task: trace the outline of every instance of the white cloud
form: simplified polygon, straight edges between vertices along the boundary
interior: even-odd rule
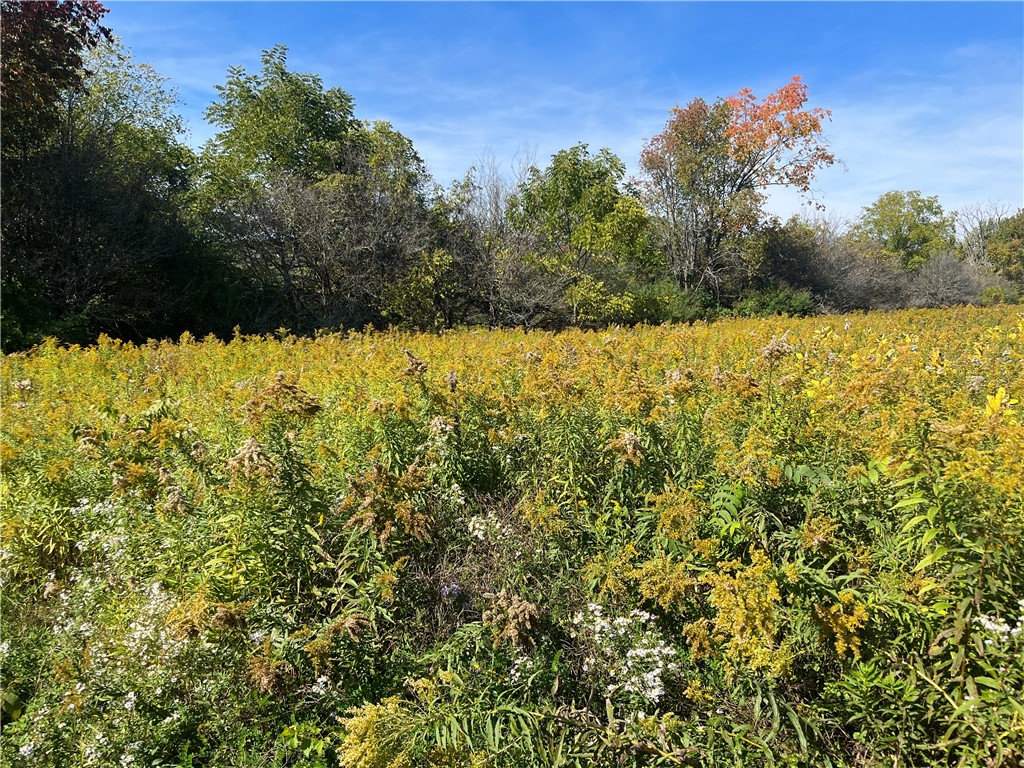
[[[615,49],[625,38],[608,35],[592,47],[602,28],[596,15],[585,32],[567,32],[562,46],[537,42],[514,6],[466,6],[459,15],[469,26],[436,34],[400,24],[388,27],[365,23],[290,45],[289,61],[294,70],[319,73],[327,87],[340,86],[354,96],[358,118],[387,120],[410,137],[440,184],[460,177],[488,150],[506,168],[529,146],[542,166],[554,152],[584,141],[594,150],[609,146],[635,174],[643,140],[663,129],[669,108],[697,96],[716,98],[725,78],[753,85],[759,94],[781,85],[774,76],[796,60],[784,52],[777,61],[751,62],[747,71],[674,67],[659,71],[657,62],[671,59],[664,47],[631,46],[628,52]],[[814,194],[833,213],[850,217],[890,189],[917,189],[938,196],[947,210],[989,199],[1024,205],[1024,82],[1019,41],[1000,45],[969,41],[919,61],[904,56],[895,64],[818,61],[796,70],[811,75],[813,104],[832,108],[833,120],[826,128],[833,152],[846,164],[820,171]],[[114,25],[130,45],[137,41],[146,60],[179,87],[195,146],[214,133],[201,117],[230,66],[241,64],[251,71],[258,70],[261,42],[238,26],[226,27],[235,14],[232,5],[188,5],[189,13],[157,13],[158,5],[132,4]],[[791,190],[772,190],[769,209],[784,217],[805,209]],[[402,6],[404,14],[425,13],[420,6]],[[663,23],[666,30],[681,17],[671,12]],[[588,17],[582,8],[569,14],[578,22]],[[646,10],[656,15],[673,8],[651,7]],[[505,25],[520,26],[505,35]]]

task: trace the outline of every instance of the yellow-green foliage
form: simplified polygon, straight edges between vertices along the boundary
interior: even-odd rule
[[[840,654],[850,651],[854,657],[860,658],[860,638],[857,632],[868,622],[868,614],[864,605],[856,601],[854,595],[848,591],[842,591],[836,604],[828,606],[816,606],[817,613],[833,634],[836,651]]]
[[[408,754],[403,748],[398,737],[408,716],[403,709],[401,700],[396,697],[390,697],[377,704],[367,704],[351,710],[343,722],[345,733],[344,739],[339,749],[339,761],[346,768],[411,768],[413,763]]]
[[[432,335],[400,331],[152,342],[138,347],[107,339],[87,348],[45,345],[2,360],[0,463],[4,764],[63,766],[118,764],[359,766],[478,765],[1011,765],[1024,758],[1019,690],[1024,684],[1024,481],[1024,318],[1018,308],[1001,306],[558,333],[464,330]]]
[[[711,587],[709,601],[716,611],[714,629],[717,639],[725,642],[730,666],[737,661],[756,672],[763,670],[776,675],[784,670],[789,661],[788,653],[779,647],[776,638],[778,627],[775,607],[782,600],[779,588],[773,577],[771,564],[763,552],[754,550],[749,566],[738,562],[719,562],[719,572],[706,575],[705,580]]]

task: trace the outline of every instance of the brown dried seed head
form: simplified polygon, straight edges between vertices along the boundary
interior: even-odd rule
[[[428,367],[426,362],[418,358],[410,350],[404,350],[408,364],[405,374],[410,376],[421,377],[426,373]]]
[[[762,349],[762,356],[770,362],[775,362],[793,353],[793,347],[787,342],[785,333],[782,338],[773,337],[772,341]]]

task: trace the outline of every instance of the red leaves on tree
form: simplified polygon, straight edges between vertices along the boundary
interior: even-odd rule
[[[831,114],[823,109],[803,110],[808,90],[797,76],[788,84],[760,101],[749,89],[711,104],[699,98],[672,110],[664,131],[645,142],[641,158],[647,202],[666,227],[669,260],[683,287],[699,284],[719,270],[725,240],[755,228],[762,215],[763,190],[770,185],[790,185],[806,193],[816,169],[833,164],[835,159],[824,144],[821,127]]]
[[[735,192],[745,189],[755,190],[774,184],[792,185],[803,192],[808,191],[815,170],[836,162],[822,140],[823,123],[830,119],[830,111],[819,108],[802,110],[807,98],[807,87],[797,75],[791,82],[759,101],[750,89],[743,89],[738,94],[711,104],[697,97],[684,108],[676,107],[671,110],[666,129],[646,142],[641,158],[642,167],[649,172],[658,170],[665,171],[682,156],[697,159],[703,164],[717,166],[724,176],[725,185]]]
[[[0,33],[2,40],[2,104],[5,111],[13,107],[28,113],[44,112],[55,101],[62,90],[78,86],[81,81],[82,53],[111,38],[110,30],[98,23],[108,10],[96,0],[37,0],[30,2],[22,0],[3,0]]]

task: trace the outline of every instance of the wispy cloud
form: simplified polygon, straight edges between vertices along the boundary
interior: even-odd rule
[[[863,4],[503,4],[414,4],[260,3],[130,3],[115,2],[110,22],[130,46],[179,87],[195,145],[214,133],[201,117],[231,65],[258,70],[261,49],[287,43],[292,68],[320,74],[326,86],[341,86],[355,97],[358,118],[387,120],[412,139],[439,183],[458,178],[487,151],[508,169],[528,146],[542,165],[552,153],[580,142],[613,149],[635,174],[643,140],[663,129],[669,108],[699,95],[710,100],[749,86],[762,95],[800,73],[810,85],[813,104],[833,109],[827,132],[834,152],[846,163],[820,172],[815,197],[833,212],[850,217],[889,189],[915,189],[938,196],[947,209],[990,199],[1024,205],[1024,44],[1008,32],[1006,20],[1023,16],[1019,9],[982,6],[979,12],[952,4],[914,4],[914,26],[907,27],[900,3],[864,9]],[[771,194],[770,210],[785,217],[802,209],[798,197],[785,189]]]
[[[1015,206],[1024,206],[1024,77],[1020,55],[1013,56],[1001,45],[971,47],[969,57],[963,49],[952,51],[942,59],[951,65],[946,71],[925,76],[918,70],[895,77],[893,72],[862,72],[825,98],[832,108],[832,122],[828,128],[832,149],[843,162],[846,169],[831,169],[821,173],[818,185],[819,198],[831,211],[846,217],[853,216],[887,191],[916,189],[927,195],[936,195],[947,210],[997,199]],[[792,195],[775,195],[773,201],[779,213],[792,210]]]

